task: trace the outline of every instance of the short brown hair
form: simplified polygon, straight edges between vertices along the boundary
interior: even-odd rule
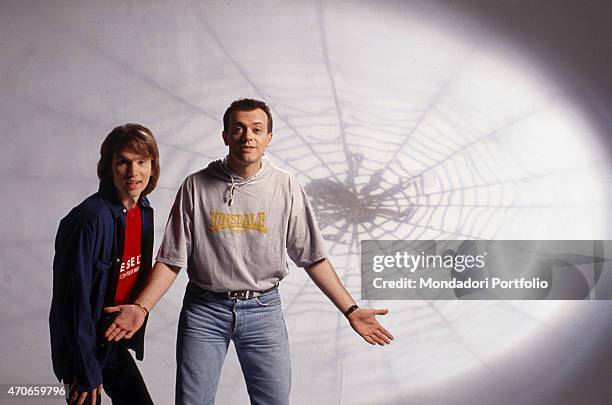
[[[267,132],[271,133],[273,129],[273,121],[270,109],[268,105],[263,101],[255,99],[247,98],[242,98],[232,102],[225,112],[223,116],[223,124],[224,126],[223,131],[227,133],[230,122],[231,114],[237,111],[251,111],[257,109],[261,109],[266,113],[268,121],[267,128]]]
[[[156,140],[152,132],[147,128],[139,124],[129,123],[124,125],[114,128],[107,136],[101,146],[100,151],[100,159],[97,166],[97,175],[101,182],[103,187],[114,189],[112,170],[112,159],[114,153],[126,149],[134,152],[151,159],[151,176],[147,185],[140,196],[146,196],[155,189],[160,175],[160,171],[159,152]]]

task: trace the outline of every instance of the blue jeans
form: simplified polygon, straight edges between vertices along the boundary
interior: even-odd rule
[[[252,405],[288,405],[291,380],[291,370],[288,339],[280,301],[280,296],[277,289],[258,297],[246,300],[228,299],[200,288],[190,282],[187,287],[179,321],[177,343],[177,363],[176,404],[181,405],[213,405],[222,367],[230,341],[233,340],[245,379],[250,400]]]

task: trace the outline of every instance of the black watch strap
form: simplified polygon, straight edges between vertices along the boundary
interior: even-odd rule
[[[357,309],[359,308],[358,305],[354,304],[345,311],[344,310],[344,315],[347,319],[349,316],[349,315]]]

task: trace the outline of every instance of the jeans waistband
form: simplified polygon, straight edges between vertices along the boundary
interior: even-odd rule
[[[263,291],[243,290],[227,291],[219,292],[203,289],[195,284],[196,283],[189,282],[188,287],[189,288],[201,290],[209,293],[221,298],[228,299],[237,299],[246,300],[261,296],[270,293],[278,289],[278,283],[271,288]]]

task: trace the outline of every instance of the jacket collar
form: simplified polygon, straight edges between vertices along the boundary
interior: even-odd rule
[[[100,182],[98,192],[106,201],[109,206],[115,217],[119,217],[123,212],[125,207],[119,202],[117,198],[115,189],[113,185],[109,185],[102,182]],[[139,198],[138,205],[142,208],[146,208],[150,207],[150,202],[146,196],[142,196]]]

